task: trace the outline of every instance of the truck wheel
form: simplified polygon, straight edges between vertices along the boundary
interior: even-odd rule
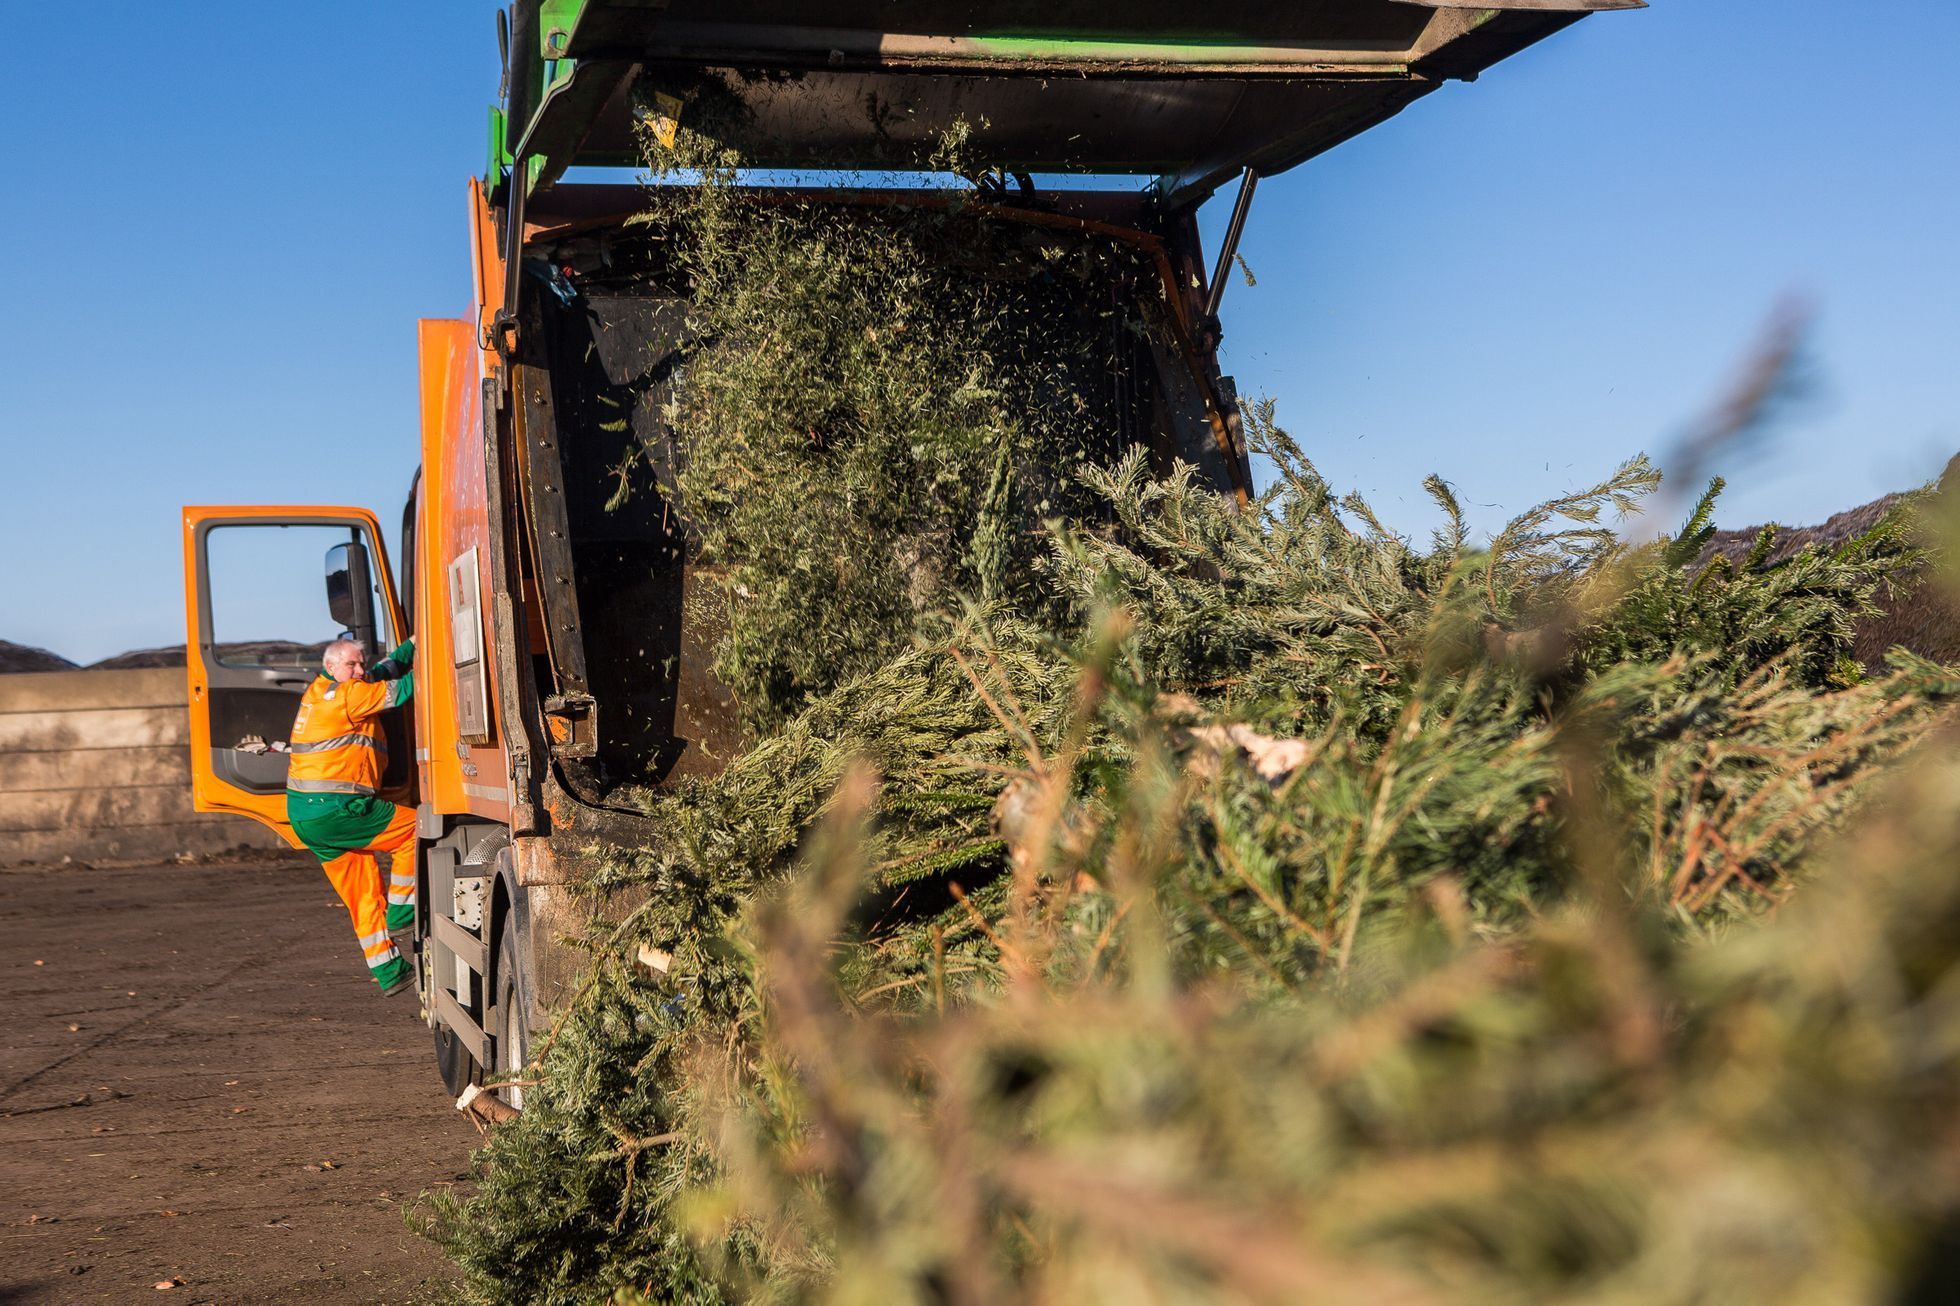
[[[452,1096],[460,1096],[470,1084],[481,1082],[482,1070],[462,1043],[447,1026],[438,1022],[434,1027],[435,1052],[438,1069],[445,1087]]]
[[[496,1074],[501,1077],[519,1076],[528,1062],[531,1043],[529,1024],[529,981],[522,963],[517,928],[507,920],[498,943],[494,987],[496,1000],[490,1011],[490,1032],[495,1039],[494,1054]],[[523,1109],[525,1090],[520,1085],[496,1089],[497,1096],[513,1108]]]
[[[436,1064],[443,1083],[451,1096],[459,1096],[471,1084],[481,1082],[482,1070],[459,1038],[439,1020],[432,1020]],[[433,1008],[434,1000],[428,989],[436,984],[428,957],[427,923],[431,914],[427,872],[424,868],[418,875],[417,952],[416,962],[420,981],[424,984],[423,1000],[428,1007]],[[470,994],[464,994],[466,1006]]]

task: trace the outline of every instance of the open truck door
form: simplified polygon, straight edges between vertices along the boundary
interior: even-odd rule
[[[334,638],[356,638],[377,660],[408,635],[376,517],[364,509],[344,507],[230,506],[183,509],[186,592],[186,649],[194,810],[247,816],[275,830],[294,847],[300,846],[286,819],[286,754],[240,749],[247,740],[287,740],[302,694],[321,671],[321,654]],[[388,800],[413,806],[415,775],[411,716],[398,707],[381,718],[389,749],[381,790]]]

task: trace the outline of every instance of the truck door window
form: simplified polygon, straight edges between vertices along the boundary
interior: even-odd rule
[[[238,745],[254,737],[267,741],[288,739],[299,699],[320,671],[324,649],[342,633],[330,595],[338,586],[338,607],[372,617],[370,658],[384,655],[399,639],[386,596],[383,555],[367,529],[356,522],[246,521],[215,523],[202,529],[199,542],[202,582],[199,660],[208,678],[205,707],[210,725],[209,771],[217,780],[251,795],[274,795],[285,789],[286,756],[245,750]],[[390,750],[382,782],[383,791],[405,785],[412,756],[405,710],[396,707],[381,717]],[[357,602],[347,588],[356,576],[367,602]]]
[[[363,544],[371,558],[377,556],[361,530],[350,526],[248,524],[213,527],[206,536],[206,562],[211,608],[210,636],[218,663],[239,667],[318,668],[325,645],[342,632],[330,611],[323,579],[327,554],[338,545]],[[390,624],[378,573],[368,577],[377,625],[377,654],[385,654],[398,638]]]

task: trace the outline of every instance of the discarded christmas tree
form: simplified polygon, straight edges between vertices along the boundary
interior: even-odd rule
[[[540,1048],[522,1116],[490,1134],[474,1198],[433,1205],[434,1226],[481,1301],[783,1300],[1880,1301],[1953,1278],[1939,1237],[1960,1197],[1943,1132],[1960,1104],[1955,781],[1950,747],[1933,743],[1960,678],[1904,654],[1875,678],[1849,660],[1853,625],[1878,586],[1920,566],[1899,516],[1839,548],[1703,565],[1713,491],[1676,537],[1633,547],[1616,528],[1657,485],[1642,459],[1472,545],[1447,486],[1430,483],[1448,526],[1419,548],[1332,492],[1265,413],[1250,428],[1275,475],[1249,509],[1116,450],[1087,416],[1073,432],[1051,403],[1067,367],[1035,386],[1000,379],[1025,343],[946,249],[946,213],[850,226],[803,212],[731,219],[733,195],[710,185],[674,231],[717,292],[675,423],[690,514],[753,610],[730,622],[718,665],[743,692],[759,742],[718,777],[643,796],[663,834],[588,888],[641,902],[623,924],[594,931],[590,978]],[[1024,468],[1052,465],[1058,488],[1035,495]]]

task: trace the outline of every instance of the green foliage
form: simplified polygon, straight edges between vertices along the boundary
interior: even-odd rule
[[[1089,461],[1107,457],[1119,423],[1106,390],[1119,353],[1132,349],[1153,296],[1119,288],[1157,284],[1135,251],[1110,238],[997,219],[963,191],[923,191],[904,203],[807,202],[746,192],[733,184],[733,159],[685,133],[678,153],[655,152],[660,172],[706,173],[706,185],[665,188],[648,217],[691,290],[687,372],[667,420],[683,455],[678,486],[707,563],[724,565],[715,608],[696,617],[725,630],[715,667],[756,729],[778,728],[807,698],[877,666],[906,645],[917,626],[958,592],[1038,611],[1044,596],[1026,580],[1044,518],[1076,516],[1084,496],[1074,474]]]
[[[594,887],[644,900],[623,926],[594,934],[592,977],[542,1054],[523,1117],[490,1136],[475,1198],[436,1207],[437,1228],[484,1301],[1033,1299],[1360,1300],[1874,1300],[1905,1280],[1955,1187],[1914,1143],[1952,1103],[1951,932],[1913,918],[1915,895],[1938,923],[1960,907],[1931,856],[1883,821],[1833,863],[1821,850],[1960,693],[1952,673],[1902,656],[1887,677],[1840,683],[1850,623],[1877,584],[1918,560],[1889,536],[1772,566],[1702,567],[1686,544],[1627,545],[1605,525],[1654,485],[1644,462],[1524,516],[1482,551],[1453,523],[1424,551],[1380,528],[1362,502],[1338,500],[1269,419],[1252,426],[1281,475],[1249,510],[1132,458],[1084,475],[1102,505],[1048,534],[1037,616],[987,606],[908,619],[906,647],[808,702],[721,776],[642,796],[665,834]],[[1866,900],[1833,883],[1784,909],[1794,886],[1851,856]],[[1813,1146],[1839,1104],[1861,1135]],[[664,973],[636,963],[646,946],[672,958]],[[1831,922],[1857,927],[1833,951]]]
[[[1960,1278],[1949,1232],[1960,1190],[1943,1139],[1960,1104],[1960,879],[1960,769],[1947,753],[1908,775],[1887,811],[1832,859],[1829,880],[1771,924],[1715,943],[1683,939],[1603,875],[1573,902],[1498,940],[1465,928],[1464,903],[1445,893],[1369,947],[1349,983],[1282,1003],[1252,1001],[1233,986],[1010,982],[999,999],[934,1014],[859,1002],[824,950],[843,926],[854,875],[843,840],[753,927],[771,1022],[756,1061],[790,1068],[729,1097],[721,1120],[723,1173],[695,1211],[703,1246],[733,1227],[794,1252],[763,1282],[730,1277],[758,1297],[841,1301],[1878,1302],[1948,1300]],[[1126,942],[1135,951],[1158,942],[1139,925]]]
[[[1850,663],[1852,623],[1922,562],[1896,517],[1842,548],[1705,563],[1720,485],[1710,485],[1676,538],[1630,544],[1619,527],[1659,479],[1640,457],[1472,546],[1451,487],[1428,480],[1446,525],[1422,548],[1330,488],[1264,410],[1246,415],[1274,484],[1248,506],[1210,492],[1186,466],[1154,478],[1094,383],[1158,311],[1123,248],[995,222],[954,194],[878,210],[762,201],[731,184],[736,160],[688,134],[672,158],[707,184],[663,196],[648,219],[691,286],[690,354],[670,417],[687,520],[723,579],[717,661],[760,739],[719,776],[634,794],[662,833],[586,887],[632,907],[592,933],[589,978],[540,1047],[522,1117],[490,1133],[474,1197],[432,1200],[432,1229],[465,1268],[470,1301],[1888,1301],[1954,1286],[1949,1228],[1960,1194],[1946,1139],[1960,1102],[1959,779],[1949,748],[1919,749],[1960,696],[1960,675],[1905,655],[1870,679]]]

